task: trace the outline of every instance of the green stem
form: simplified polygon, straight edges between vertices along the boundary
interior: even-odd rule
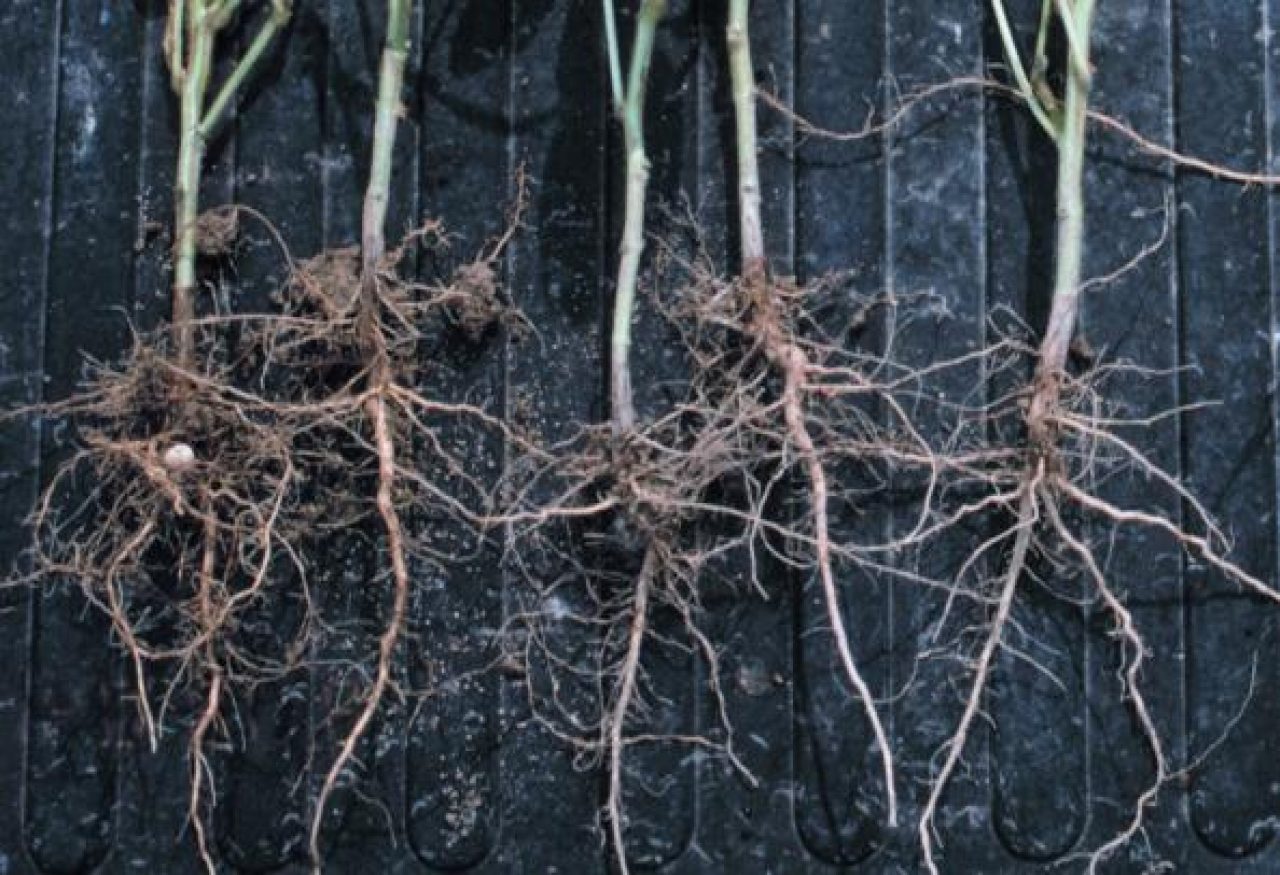
[[[1060,14],[1074,13],[1074,18],[1066,23],[1077,33],[1082,41],[1080,52],[1071,54],[1065,92],[1061,135],[1058,141],[1059,156],[1056,197],[1057,215],[1054,288],[1050,317],[1041,347],[1038,369],[1041,377],[1056,377],[1065,367],[1069,346],[1078,318],[1085,218],[1083,192],[1083,174],[1089,93],[1091,72],[1088,68],[1089,35],[1092,21],[1093,0],[1077,0],[1072,9]]]
[[[365,195],[362,217],[362,318],[365,322],[365,338],[369,341],[378,317],[377,271],[385,253],[385,226],[389,203],[389,194],[405,70],[410,49],[411,0],[389,0],[386,38],[381,61],[370,167],[370,176]]]
[[[200,182],[206,142],[200,134],[201,114],[211,71],[215,36],[209,11],[200,0],[183,0],[188,3],[186,43],[188,49],[181,81],[180,140],[175,199],[175,269],[172,296],[172,321],[175,334],[175,352],[180,367],[189,368],[194,360],[192,325],[194,318],[194,298],[196,282],[197,226]]]
[[[243,0],[208,0],[211,6],[207,7],[211,15],[213,30],[220,30],[228,24],[239,9]]]
[[[171,0],[170,10],[166,21],[163,43],[165,58],[170,74],[170,80],[174,93],[181,96],[185,65],[186,0]]]
[[[210,135],[225,116],[235,95],[265,54],[276,34],[285,26],[291,14],[291,0],[272,0],[272,12],[248,50],[206,111],[205,102],[209,89],[217,34],[228,26],[243,0],[177,0],[172,6],[166,32],[166,51],[171,74],[180,99],[180,138],[175,196],[174,283],[172,293],[172,322],[175,335],[175,354],[180,367],[189,368],[194,364],[194,341],[192,325],[195,315],[196,264],[198,244],[199,193],[206,147]]]
[[[1042,0],[1040,16],[1032,63],[1031,76],[1032,82],[1044,76],[1048,66],[1048,41],[1050,26],[1053,20],[1054,0]]]
[[[1054,0],[1067,42],[1070,59],[1070,66],[1074,73],[1082,73],[1086,82],[1091,81],[1091,70],[1088,56],[1089,50],[1087,33],[1081,34],[1078,22],[1074,16],[1078,14],[1077,10],[1083,5],[1077,1],[1073,7],[1072,0]]]
[[[736,125],[736,153],[737,157],[742,274],[748,281],[763,277],[767,271],[762,226],[760,177],[758,163],[758,144],[755,83],[748,28],[749,0],[730,0],[726,38]]]
[[[200,125],[200,135],[207,142],[225,119],[229,108],[239,91],[254,71],[276,36],[287,24],[291,15],[291,0],[281,0],[274,4],[271,14],[263,24],[250,47],[230,75],[203,116]]]
[[[1019,90],[1026,101],[1033,116],[1050,139],[1056,142],[1059,135],[1058,128],[1040,100],[1022,63],[1013,34],[1002,0],[991,0],[1004,55]]]
[[[626,184],[624,225],[620,250],[620,263],[614,306],[611,343],[611,408],[614,425],[621,432],[631,430],[635,421],[629,361],[631,341],[631,323],[640,262],[644,246],[645,203],[649,171],[644,142],[643,115],[647,82],[658,25],[665,12],[667,0],[643,0],[637,22],[623,108],[624,143],[626,154]]]
[[[609,67],[611,91],[614,111],[621,117],[625,98],[619,47],[618,42],[616,20],[616,13],[613,0],[602,0],[602,15],[604,20],[606,49]]]

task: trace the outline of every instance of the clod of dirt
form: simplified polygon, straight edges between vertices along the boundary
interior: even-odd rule
[[[196,222],[197,251],[202,256],[210,258],[222,257],[231,253],[239,236],[239,213],[234,209],[219,208],[207,211],[199,216]]]
[[[313,305],[326,317],[332,319],[342,319],[352,314],[358,302],[361,277],[360,247],[351,246],[325,251],[301,263],[294,276],[293,291],[303,300]]]
[[[491,326],[502,319],[508,310],[499,298],[497,278],[491,264],[482,260],[470,263],[459,268],[454,278],[454,290],[458,295],[458,302],[451,307],[451,314],[469,340],[478,341]]]

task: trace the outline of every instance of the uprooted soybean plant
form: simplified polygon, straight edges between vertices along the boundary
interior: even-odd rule
[[[411,562],[421,568],[472,548],[456,536],[491,516],[487,486],[471,475],[460,451],[438,439],[445,421],[472,420],[472,428],[503,430],[481,407],[435,400],[417,389],[425,338],[458,331],[473,339],[514,318],[497,283],[497,264],[520,219],[523,195],[511,206],[508,230],[443,278],[418,278],[410,269],[419,250],[442,250],[452,242],[441,222],[429,221],[388,250],[384,228],[392,187],[392,153],[399,116],[412,13],[410,0],[391,0],[374,112],[374,134],[360,248],[326,252],[297,263],[272,228],[288,272],[275,312],[203,313],[197,254],[226,253],[240,220],[270,223],[269,218],[232,204],[202,212],[197,202],[206,145],[290,20],[290,0],[245,6],[235,0],[175,0],[169,6],[165,48],[181,118],[173,239],[172,322],[157,332],[136,335],[129,354],[118,363],[96,363],[75,395],[22,412],[64,419],[74,426],[80,447],[59,465],[33,514],[32,582],[75,584],[106,616],[131,665],[132,695],[153,749],[185,692],[200,698],[189,733],[190,820],[201,860],[210,873],[218,870],[207,829],[216,799],[206,748],[232,727],[236,696],[306,665],[319,637],[333,634],[316,612],[327,540],[363,530],[373,544],[376,566],[365,585],[388,588],[388,614],[366,677],[334,718],[346,725],[313,807],[309,849],[314,868],[321,869],[327,802],[348,771],[371,722],[396,685],[391,666],[404,628]],[[260,30],[210,102],[212,70],[239,15],[256,16]],[[408,528],[405,519],[428,517],[453,524],[450,540]],[[300,618],[281,624],[281,604],[299,605]]]

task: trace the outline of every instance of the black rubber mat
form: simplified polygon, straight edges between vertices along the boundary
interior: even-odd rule
[[[619,132],[611,121],[595,0],[426,0],[393,187],[393,231],[433,214],[472,244],[501,229],[518,165],[532,178],[532,206],[506,263],[510,292],[536,330],[537,340],[449,352],[443,387],[528,418],[550,436],[605,415],[606,324],[621,211]],[[167,312],[167,254],[152,225],[170,222],[176,112],[161,56],[163,0],[1,0],[0,5],[0,402],[7,405],[68,394],[87,356],[109,359]],[[1134,439],[1186,481],[1232,533],[1239,561],[1265,581],[1277,581],[1277,226],[1275,195],[1174,168],[1121,137],[1094,128],[1088,166],[1088,276],[1108,275],[1165,238],[1146,260],[1086,298],[1082,333],[1098,356],[1134,359],[1157,373],[1116,389],[1136,414],[1207,401],[1216,404],[1161,419]],[[926,99],[888,133],[845,143],[800,134],[783,114],[760,108],[766,237],[776,269],[805,278],[848,269],[858,291],[931,292],[950,310],[946,326],[907,329],[898,353],[918,362],[979,347],[1002,308],[1044,325],[1052,266],[1053,154],[1014,105],[974,88]],[[707,630],[719,644],[740,753],[761,783],[753,790],[722,763],[686,749],[637,752],[628,797],[632,857],[641,871],[676,873],[917,872],[913,817],[897,832],[883,827],[868,727],[812,631],[825,623],[809,583],[777,569],[766,600],[707,594]],[[187,765],[180,732],[149,752],[107,626],[75,592],[0,592],[0,875],[200,871],[186,815]],[[601,775],[529,721],[519,679],[493,671],[391,713],[362,753],[367,785],[343,798],[327,872],[595,873],[608,870],[600,832]],[[1153,650],[1144,682],[1176,766],[1198,766],[1162,793],[1146,832],[1104,870],[1145,873],[1155,859],[1183,873],[1280,873],[1280,660],[1272,658],[1277,610],[1238,594],[1153,534],[1116,541],[1107,559]],[[1013,658],[1000,662],[985,723],[938,819],[946,873],[1078,872],[1073,856],[1119,830],[1151,773],[1150,757],[1120,694],[1108,622],[1091,609],[1032,591],[1016,618],[1042,642],[1041,671]],[[299,0],[283,51],[245,98],[235,124],[212,145],[205,203],[245,203],[269,215],[295,255],[356,241],[384,3],[379,0]],[[1102,0],[1096,38],[1096,105],[1156,142],[1235,167],[1280,172],[1280,2],[1272,0]],[[985,3],[971,0],[757,0],[751,23],[759,83],[819,125],[849,130],[928,83],[993,71],[1001,52]],[[219,799],[214,846],[228,873],[304,872],[308,810],[335,742],[324,716],[343,672],[319,665],[238,699],[229,739],[212,751]],[[721,264],[735,252],[732,122],[724,66],[724,0],[674,0],[654,61],[649,108],[654,201],[694,215]],[[511,598],[501,562],[481,557],[414,595],[406,671],[461,676],[485,664]],[[849,590],[848,620],[875,688],[900,686],[943,596],[874,580]],[[963,663],[923,662],[915,696],[888,707],[910,812],[962,705]],[[20,562],[24,517],[67,436],[38,422],[0,422],[0,558]],[[283,270],[268,234],[252,224],[221,281],[229,307],[264,307]],[[661,719],[677,730],[706,719],[695,665],[676,661],[648,667],[669,700]],[[642,412],[660,407],[672,368],[650,314],[637,327],[637,400]],[[376,622],[380,599],[361,590],[361,567],[335,567],[326,613]],[[1016,0],[1010,10],[1033,24],[1037,2]],[[983,376],[957,375],[959,394]]]

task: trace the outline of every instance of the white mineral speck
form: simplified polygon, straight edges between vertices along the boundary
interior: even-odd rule
[[[190,445],[179,441],[168,447],[163,453],[162,460],[165,467],[170,471],[176,473],[183,473],[194,467],[196,460],[195,452]]]

